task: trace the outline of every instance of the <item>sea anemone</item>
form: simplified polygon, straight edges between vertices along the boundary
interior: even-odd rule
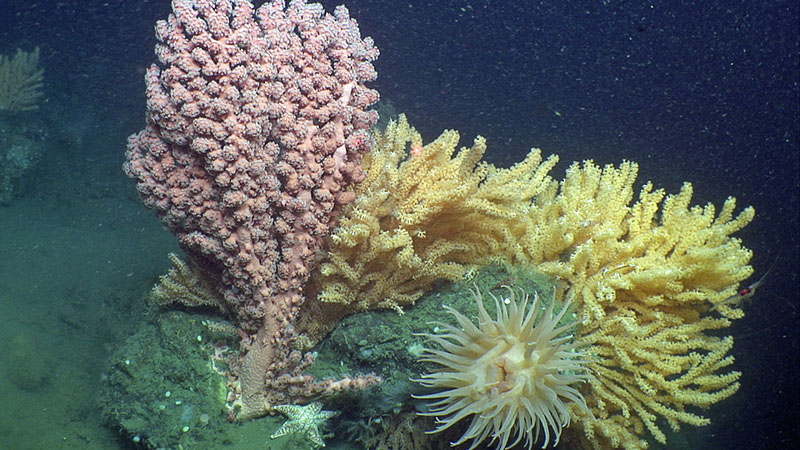
[[[573,337],[563,333],[577,325],[572,321],[558,326],[570,307],[568,301],[555,316],[552,302],[537,321],[541,305],[537,294],[527,309],[529,296],[522,291],[518,301],[514,289],[506,286],[509,296],[501,300],[490,293],[496,304],[496,319],[492,319],[486,311],[480,291],[475,288],[474,299],[478,305],[479,319],[477,326],[468,318],[448,305],[444,307],[455,317],[460,328],[436,321],[437,334],[421,334],[441,349],[425,348],[419,360],[440,365],[442,369],[423,375],[417,382],[438,392],[416,397],[434,400],[425,415],[436,416],[438,425],[431,433],[441,432],[471,415],[472,422],[460,438],[450,444],[455,446],[472,439],[470,450],[474,449],[490,435],[489,445],[497,440],[496,450],[508,449],[519,443],[523,437],[529,450],[543,433],[542,449],[552,441],[554,446],[558,443],[562,429],[569,425],[571,416],[567,404],[571,402],[591,416],[584,399],[576,385],[588,379],[583,353],[577,349]]]

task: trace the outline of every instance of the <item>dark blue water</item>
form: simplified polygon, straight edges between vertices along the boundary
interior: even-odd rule
[[[521,159],[532,146],[560,155],[562,161],[593,159],[603,164],[628,159],[641,163],[640,177],[675,192],[684,180],[694,182],[696,204],[721,203],[730,195],[758,210],[756,220],[737,235],[755,252],[753,262],[757,275],[778,263],[745,317],[734,325],[736,368],[744,373],[739,393],[710,410],[711,426],[687,430],[712,449],[787,448],[798,439],[798,268],[800,120],[798,14],[797,1],[611,2],[401,1],[353,0],[346,3],[365,35],[372,36],[381,50],[375,87],[430,140],[446,128],[459,129],[466,144],[478,133],[489,138],[488,159],[504,166]],[[102,340],[125,335],[86,323],[73,324],[77,332],[43,311],[54,309],[69,317],[65,298],[78,298],[78,313],[95,321],[113,291],[124,301],[134,302],[166,265],[165,253],[174,243],[137,201],[131,182],[121,172],[126,137],[144,126],[143,70],[153,61],[153,23],[169,14],[168,1],[63,1],[1,0],[0,5],[0,55],[40,46],[47,98],[34,119],[48,130],[48,147],[38,167],[19,184],[13,203],[0,209],[5,241],[10,243],[19,227],[38,227],[25,241],[3,246],[0,298],[19,330],[29,327],[47,343],[48,319],[65,327],[58,342],[73,340],[89,358],[81,373],[101,379]],[[23,430],[0,426],[0,448]],[[26,316],[22,294],[37,299],[38,310]],[[106,244],[75,261],[85,242]],[[77,243],[67,243],[65,234],[50,227],[69,226]],[[45,428],[36,416],[30,418],[29,429]],[[17,334],[4,331],[0,349]],[[46,269],[31,254],[33,248],[48,265]],[[97,433],[94,439],[113,439],[113,433]],[[114,270],[96,269],[111,259]],[[18,405],[3,405],[3,409],[17,412]],[[119,320],[119,307],[107,306]],[[91,401],[80,410],[90,416]],[[329,11],[339,2],[323,2]],[[81,343],[88,335],[94,344]]]

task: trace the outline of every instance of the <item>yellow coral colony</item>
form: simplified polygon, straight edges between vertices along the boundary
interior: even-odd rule
[[[637,200],[632,204],[638,166],[631,162],[601,168],[590,161],[572,165],[560,183],[546,175],[558,160],[553,156],[543,162],[539,150],[533,150],[524,161],[509,169],[499,169],[480,161],[486,145],[480,137],[471,148],[463,148],[453,157],[459,134],[450,130],[423,148],[421,136],[402,118],[377,135],[375,149],[363,161],[368,177],[358,188],[359,198],[342,217],[314,285],[321,301],[308,301],[310,324],[335,320],[353,310],[393,307],[414,302],[435,279],[457,279],[468,275],[472,268],[492,260],[532,266],[564,283],[561,295],[576,305],[581,324],[578,339],[585,349],[593,376],[585,396],[595,418],[576,409],[572,412],[596,447],[646,448],[645,429],[660,443],[667,440],[657,421],[660,416],[676,431],[681,423],[703,425],[709,421],[697,411],[733,394],[738,389],[739,372],[723,372],[734,360],[726,355],[733,343],[732,338],[711,336],[706,331],[721,329],[743,315],[742,309],[720,303],[736,292],[740,282],[752,274],[751,252],[730,236],[751,221],[755,210],[747,208],[734,218],[735,200],[729,197],[717,215],[713,205],[691,207],[692,186],[686,183],[678,194],[667,196],[649,183],[642,186]],[[711,306],[720,304],[717,311],[710,313]]]
[[[299,328],[314,336],[325,333],[324,324],[335,325],[342,316],[358,310],[392,308],[397,310],[417,300],[434,281],[444,279],[453,281],[463,279],[474,266],[488,263],[492,258],[514,253],[513,233],[520,233],[528,219],[524,216],[532,198],[546,188],[549,178],[546,174],[558,162],[555,156],[543,162],[539,152],[533,152],[523,161],[509,169],[499,169],[481,160],[486,148],[484,138],[478,137],[471,148],[461,148],[454,157],[459,138],[457,131],[445,131],[439,138],[423,147],[421,135],[403,117],[390,124],[384,133],[377,132],[375,150],[365,156],[362,165],[368,177],[356,187],[357,199],[340,218],[338,228],[331,234],[328,254],[311,286],[320,291],[315,301],[306,302],[307,313],[303,315]]]
[[[225,303],[222,297],[206,278],[199,269],[184,262],[174,252],[168,255],[173,267],[166,274],[161,276],[158,284],[153,287],[150,294],[150,298],[159,305],[178,303],[190,307],[200,307],[209,306],[223,309]]]
[[[19,49],[13,57],[0,55],[0,110],[15,111],[21,111],[37,109],[37,102],[42,95],[43,71],[39,66],[39,47],[32,52],[25,52]]]
[[[587,399],[597,418],[582,418],[587,435],[603,445],[633,449],[648,446],[638,435],[644,425],[656,440],[665,444],[667,438],[655,422],[660,415],[676,432],[681,422],[702,426],[710,421],[690,410],[692,406],[706,407],[735,393],[740,372],[718,373],[734,361],[726,354],[733,345],[732,337],[718,338],[705,332],[729,326],[729,320],[744,316],[741,310],[720,306],[721,318],[708,315],[711,306],[734,294],[739,283],[751,275],[751,252],[729,236],[751,222],[755,211],[748,207],[734,219],[735,199],[728,198],[718,216],[713,205],[690,206],[692,187],[687,182],[677,195],[667,196],[657,217],[664,193],[648,183],[642,187],[637,201],[630,206],[638,167],[631,162],[601,168],[590,162],[570,167],[558,193],[554,188],[536,199],[536,207],[531,209],[531,237],[523,241],[538,270],[567,282],[566,296],[577,301],[583,324],[579,339],[594,356],[589,366],[594,376]]]

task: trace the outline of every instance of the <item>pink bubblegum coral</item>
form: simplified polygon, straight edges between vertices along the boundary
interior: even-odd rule
[[[172,0],[173,14],[156,25],[158,64],[152,65],[146,73],[147,127],[129,138],[125,173],[134,178],[145,205],[155,209],[163,221],[176,234],[185,250],[220,286],[245,335],[239,376],[243,407],[239,418],[255,417],[266,411],[276,394],[269,379],[305,367],[289,348],[294,335],[291,329],[315,257],[341,208],[355,198],[347,186],[362,179],[359,153],[368,150],[368,130],[378,115],[366,109],[378,100],[378,94],[363,84],[377,77],[371,62],[379,55],[370,38],[362,39],[357,24],[342,5],[328,15],[321,5],[298,0],[285,7],[283,0],[269,2],[255,10],[247,0]],[[315,387],[304,377],[305,395],[341,385],[331,381]]]

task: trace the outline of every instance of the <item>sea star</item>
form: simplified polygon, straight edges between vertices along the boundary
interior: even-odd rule
[[[314,402],[305,406],[288,404],[275,406],[274,409],[288,416],[288,420],[274,433],[270,436],[272,439],[290,434],[303,434],[310,440],[314,448],[324,447],[325,444],[320,433],[319,428],[329,418],[335,415],[336,412],[321,410],[322,404],[318,402]]]

